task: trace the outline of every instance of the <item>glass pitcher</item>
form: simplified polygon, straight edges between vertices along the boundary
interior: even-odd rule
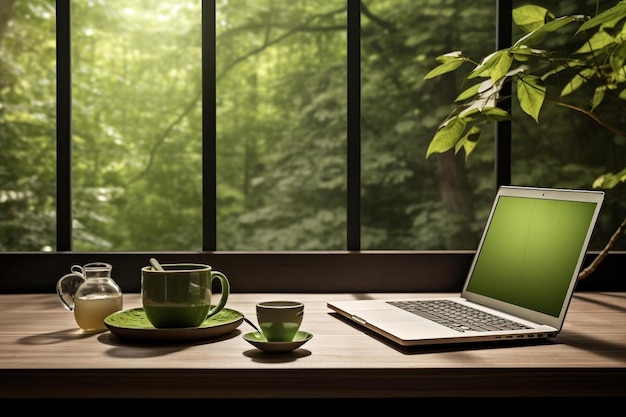
[[[86,330],[95,330],[106,329],[104,319],[114,312],[122,310],[123,304],[123,298],[121,289],[111,277],[112,265],[102,262],[92,262],[83,266],[75,265],[71,267],[71,273],[65,275],[58,280],[56,287],[57,293],[66,309],[74,312],[75,319],[79,327]]]

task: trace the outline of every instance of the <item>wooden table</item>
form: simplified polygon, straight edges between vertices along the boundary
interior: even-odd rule
[[[581,292],[575,294],[562,333],[552,340],[502,346],[400,348],[348,323],[327,308],[326,301],[347,298],[404,298],[412,294],[231,294],[227,306],[254,320],[254,304],[262,300],[293,299],[305,302],[305,314],[302,329],[314,334],[314,338],[297,350],[286,354],[268,354],[256,349],[242,338],[242,334],[254,330],[245,322],[229,334],[205,341],[168,344],[124,340],[109,332],[85,333],[77,328],[72,313],[63,308],[56,294],[20,294],[0,295],[0,398],[216,398],[301,398],[550,397],[601,397],[626,398],[626,292],[603,293]],[[124,294],[124,309],[141,306],[139,294]]]

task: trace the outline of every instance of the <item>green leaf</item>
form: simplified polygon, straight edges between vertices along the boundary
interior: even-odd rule
[[[573,22],[583,20],[585,16],[579,15],[574,16],[563,16],[549,22],[524,36],[517,41],[512,47],[517,47],[521,45],[525,45],[531,47],[541,42],[545,37],[567,25]]]
[[[514,62],[513,57],[507,50],[499,50],[485,57],[481,63],[469,74],[467,78],[470,79],[477,77],[490,77],[493,83],[495,83],[499,80],[504,77],[509,70],[513,62]]]
[[[457,102],[463,101],[468,99],[474,96],[479,93],[479,88],[481,87],[482,83],[478,83],[463,91],[454,101]]]
[[[549,53],[545,50],[528,47],[527,45],[519,45],[510,48],[509,52],[513,54],[514,58],[519,61],[524,61],[528,60],[531,56],[542,57],[547,57]]]
[[[457,50],[457,51],[450,52],[439,56],[435,58],[437,62],[444,63],[451,61],[454,61],[460,59],[465,59],[465,58],[462,53],[462,52]]]
[[[556,19],[555,17],[548,9],[534,5],[526,5],[515,8],[512,12],[513,22],[521,29],[525,32],[531,32],[543,25],[548,21]]]
[[[623,90],[622,90],[618,96],[621,99],[626,101],[626,88]]]
[[[538,124],[539,120],[539,114],[546,95],[546,88],[542,80],[536,76],[529,75],[524,77],[519,77],[517,83],[517,94],[518,100],[523,111],[533,118]]]
[[[430,79],[453,71],[460,67],[467,60],[463,59],[454,60],[448,61],[436,67],[427,73],[424,77],[424,79]]]
[[[607,10],[588,20],[580,26],[576,33],[576,34],[590,29],[606,23],[615,22],[622,19],[622,18],[626,17],[626,2],[621,1],[613,7]]]
[[[456,144],[462,137],[466,127],[466,119],[455,117],[446,124],[439,128],[429,145],[427,150],[426,157],[427,158],[433,153],[443,153],[455,147]]]
[[[567,70],[568,71],[576,68],[581,66],[585,66],[585,63],[583,61],[576,59],[563,59],[563,60],[558,61],[562,63],[556,65],[556,66],[542,75],[541,78],[543,81],[547,80],[550,76],[558,74],[559,72]]]
[[[468,106],[458,108],[461,110],[458,117],[469,120],[473,120],[480,116],[481,110],[484,106],[485,101],[482,99],[472,101]]]
[[[508,112],[498,107],[486,107],[481,110],[481,113],[486,116],[489,120],[497,122],[502,121],[509,120],[510,116]]]
[[[565,86],[562,90],[561,92],[561,96],[565,96],[573,92],[582,86],[586,81],[580,74],[576,74]]]
[[[610,57],[610,65],[615,73],[619,73],[624,70],[624,64],[626,61],[626,41],[622,42],[612,53]]]
[[[588,53],[592,51],[597,51],[603,48],[604,46],[609,45],[615,42],[614,38],[606,32],[601,30],[596,33],[576,51],[575,50],[574,54]]]
[[[465,159],[467,160],[469,156],[475,148],[482,133],[482,131],[478,126],[473,126],[465,136],[460,140],[459,140],[455,146],[455,153],[458,153],[462,148],[465,152]]]
[[[591,68],[584,69],[579,73],[577,73],[564,87],[561,92],[562,97],[567,95],[575,91],[587,82],[589,78],[591,78],[595,73],[595,69]]]
[[[625,168],[615,174],[611,173],[604,174],[597,178],[593,183],[593,188],[599,188],[610,189],[621,183],[626,182],[626,168]]]
[[[603,100],[605,96],[606,88],[606,86],[602,85],[595,89],[592,99],[591,108],[593,110],[598,106],[600,105]]]

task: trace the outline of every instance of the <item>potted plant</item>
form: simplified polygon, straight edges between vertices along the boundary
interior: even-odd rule
[[[509,47],[498,50],[476,61],[456,50],[437,57],[438,65],[424,76],[427,80],[461,69],[466,62],[473,65],[467,73],[453,109],[438,127],[427,148],[426,158],[435,153],[464,150],[466,158],[470,156],[480,138],[483,124],[511,119],[511,110],[502,107],[504,87],[509,83],[515,86],[515,96],[524,114],[539,123],[539,116],[546,103],[564,107],[590,118],[603,128],[626,139],[626,132],[623,127],[617,126],[597,111],[600,104],[609,102],[626,112],[626,1],[622,0],[609,9],[592,17],[581,14],[556,17],[546,8],[535,5],[524,5],[513,9],[513,22],[524,34]],[[626,227],[626,217],[595,260],[579,274],[579,280],[589,276],[606,256]],[[548,49],[542,46],[545,39],[568,30],[572,40],[577,40],[580,46],[573,51],[566,48]],[[626,167],[619,171],[604,173],[593,181],[593,188],[611,189],[626,180]],[[573,96],[587,98],[584,102],[572,99]]]

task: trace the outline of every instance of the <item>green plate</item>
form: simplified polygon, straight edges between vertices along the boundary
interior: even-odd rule
[[[235,310],[224,308],[219,312],[205,320],[200,326],[191,328],[155,328],[148,320],[142,307],[133,309],[125,310],[114,313],[105,318],[104,322],[107,328],[114,334],[123,338],[141,340],[176,341],[182,341],[207,339],[227,334],[237,328],[243,321],[243,314]]]

